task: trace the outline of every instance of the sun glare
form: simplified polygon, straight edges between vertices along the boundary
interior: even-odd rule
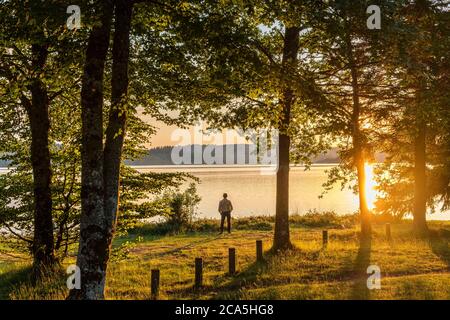
[[[372,164],[365,163],[365,167],[366,183],[365,182],[366,195],[367,203],[370,210],[374,209],[377,193],[375,189],[376,185],[376,183],[374,179],[374,169]]]

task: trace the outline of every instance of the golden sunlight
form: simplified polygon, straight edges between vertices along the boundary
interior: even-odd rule
[[[375,203],[377,195],[377,193],[375,189],[376,185],[376,183],[374,179],[374,169],[372,164],[366,163],[365,164],[365,168],[366,182],[365,184],[366,196],[368,207],[372,211],[375,207]]]

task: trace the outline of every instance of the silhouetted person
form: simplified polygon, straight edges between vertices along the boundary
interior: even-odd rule
[[[223,193],[223,198],[219,203],[219,205],[218,210],[221,215],[221,220],[220,233],[223,233],[224,223],[226,217],[227,219],[227,225],[228,233],[232,232],[231,231],[231,213],[233,209],[233,207],[231,201],[227,199],[227,193]]]

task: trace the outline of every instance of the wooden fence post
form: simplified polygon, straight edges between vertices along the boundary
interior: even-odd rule
[[[263,261],[263,251],[262,240],[257,240],[256,243],[256,252],[257,262],[259,262]]]
[[[392,240],[391,235],[391,227],[390,223],[387,223],[386,226],[386,236],[388,241],[391,241]]]
[[[229,248],[229,274],[232,275],[236,273],[236,252],[235,248]]]
[[[155,300],[158,299],[159,295],[160,274],[160,270],[158,269],[152,269],[151,272],[151,299]]]
[[[203,262],[202,258],[195,258],[195,288],[199,288],[202,287],[203,281]]]
[[[324,230],[322,231],[323,247],[327,247],[328,241],[328,230]]]

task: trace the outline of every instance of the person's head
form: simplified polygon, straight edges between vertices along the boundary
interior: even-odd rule
[[[223,193],[223,198],[227,198],[228,194],[227,196],[227,193]]]

